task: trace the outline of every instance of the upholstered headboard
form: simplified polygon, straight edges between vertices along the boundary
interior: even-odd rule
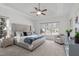
[[[13,31],[17,32],[15,31],[24,32],[31,32],[31,28],[30,25],[28,25],[16,24],[13,23],[12,26],[12,31]]]

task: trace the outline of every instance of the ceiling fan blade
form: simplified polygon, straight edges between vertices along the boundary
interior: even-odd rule
[[[47,9],[43,9],[45,10],[42,10],[42,12],[47,11]]]
[[[43,15],[47,15],[45,13],[41,13]]]
[[[38,11],[39,9],[37,7],[33,7],[36,8],[34,9]]]

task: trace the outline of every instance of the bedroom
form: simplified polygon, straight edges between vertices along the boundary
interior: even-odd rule
[[[66,29],[68,29],[72,28],[73,30],[71,34],[72,38],[73,37],[75,32],[74,23],[73,25],[75,17],[79,15],[78,7],[79,9],[79,4],[67,3],[66,4],[62,3],[39,3],[41,4],[37,3],[0,3],[0,22],[2,22],[2,20],[5,25],[5,21],[6,23],[6,29],[5,29],[7,32],[6,36],[4,35],[3,34],[1,38],[0,39],[0,46],[3,48],[0,48],[0,55],[1,55],[5,56],[3,55],[21,56],[19,55],[26,56],[65,56],[70,55],[67,53],[69,53],[64,44],[66,43],[64,42],[68,43],[64,40],[67,38],[65,38],[67,34],[66,31]],[[44,9],[48,11],[43,12],[46,14],[41,13],[40,15],[38,12],[38,16],[36,13],[30,13],[32,12],[36,12],[37,7],[38,9],[39,7],[43,10]],[[34,9],[35,7],[36,9]],[[3,20],[4,20],[5,20],[4,22]],[[71,23],[70,21],[71,19]],[[6,41],[5,39],[6,38]],[[29,51],[30,50],[32,51]],[[23,52],[20,52],[21,51]]]

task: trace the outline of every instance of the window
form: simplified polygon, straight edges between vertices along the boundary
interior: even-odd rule
[[[54,35],[59,34],[59,28],[58,24],[59,26],[58,22],[50,22],[48,23],[44,23],[40,24],[40,33],[46,35]]]

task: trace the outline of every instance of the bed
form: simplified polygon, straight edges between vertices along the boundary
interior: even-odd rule
[[[35,31],[32,30],[32,26],[31,25],[27,25],[17,24],[13,23],[12,26],[12,32],[14,39],[14,44],[18,46],[22,47],[31,51],[32,51],[39,46],[44,43],[46,38],[44,37],[46,36],[35,34],[37,33],[32,33]]]
[[[15,45],[22,47],[31,51],[32,51],[36,48],[43,44],[44,43],[46,38],[44,37],[46,36],[38,35],[29,35],[31,36],[27,36],[17,37],[19,38],[15,37]]]

